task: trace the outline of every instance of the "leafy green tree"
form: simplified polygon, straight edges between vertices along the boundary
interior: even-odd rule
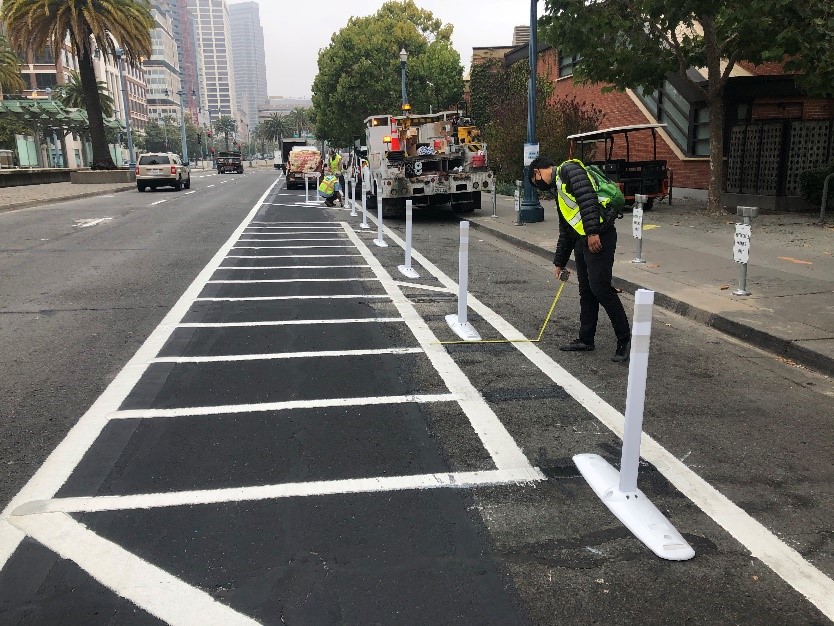
[[[432,13],[419,8],[413,0],[387,1],[373,16],[351,17],[346,26],[332,36],[329,46],[319,51],[318,72],[313,84],[314,121],[316,125],[316,136],[335,145],[345,146],[352,143],[353,137],[364,133],[364,119],[371,115],[383,113],[399,113],[401,109],[401,70],[399,54],[402,48],[408,52],[406,72],[408,98],[415,112],[427,112],[430,106],[444,107],[461,99],[463,87],[460,57],[451,44],[453,27],[434,17]]]
[[[222,133],[224,137],[226,151],[229,151],[230,147],[229,141],[230,135],[237,131],[237,126],[235,120],[229,116],[222,116],[214,122],[214,128],[215,132]]]
[[[0,149],[10,149],[15,150],[16,146],[15,135],[26,135],[30,132],[25,123],[12,116],[0,116]]]
[[[756,2],[717,2],[701,0],[607,0],[603,2],[587,2],[583,0],[546,0],[546,13],[541,20],[543,38],[565,54],[580,55],[581,61],[574,70],[574,80],[590,83],[605,83],[616,89],[644,87],[650,89],[659,87],[669,72],[674,72],[703,95],[709,109],[710,153],[709,211],[720,212],[723,176],[723,94],[732,70],[739,61],[758,63],[787,59],[786,69],[804,71],[798,81],[809,89],[822,95],[834,91],[834,46],[831,35],[834,24],[834,5],[828,0],[760,0]],[[693,81],[687,70],[704,67],[707,71],[706,85]]]
[[[52,98],[58,100],[67,107],[80,109],[85,108],[85,99],[86,97],[79,73],[71,69],[69,73],[69,79],[67,83],[57,86],[53,91]],[[97,81],[97,88],[102,112],[105,117],[112,117],[114,113],[114,101],[108,90],[106,83],[103,81]]]
[[[481,128],[488,147],[490,164],[500,182],[511,183],[522,176],[523,158],[521,147],[526,140],[528,61],[522,61],[506,69],[499,61],[488,61],[474,66],[471,71],[471,112]],[[541,77],[537,82],[537,137],[542,146],[543,153],[557,161],[567,159],[569,151],[567,135],[596,129],[603,118],[602,111],[586,103],[581,103],[573,99],[552,99],[553,82]]]
[[[154,26],[149,0],[4,0],[0,9],[7,28],[9,41],[12,46],[29,51],[40,51],[51,45],[57,59],[64,41],[69,40],[78,61],[80,77],[84,92],[85,108],[89,119],[94,169],[112,169],[116,167],[110,154],[103,121],[104,117],[92,58],[97,48],[106,58],[114,59],[118,43],[128,64],[137,65],[142,57],[149,57],[151,52],[150,31]]]
[[[25,89],[25,85],[20,73],[20,60],[15,52],[9,48],[8,44],[4,36],[0,32],[0,89],[11,93],[20,92]]]
[[[179,152],[181,144],[180,126],[171,122],[171,118],[166,118],[159,120],[153,119],[148,121],[145,127],[145,149],[149,152]]]

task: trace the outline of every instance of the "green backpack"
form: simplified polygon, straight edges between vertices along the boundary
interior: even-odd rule
[[[596,190],[599,202],[604,210],[602,215],[604,222],[609,222],[623,217],[623,210],[625,203],[624,195],[617,184],[609,179],[598,165],[586,165],[576,158],[572,161],[583,167],[588,174]]]

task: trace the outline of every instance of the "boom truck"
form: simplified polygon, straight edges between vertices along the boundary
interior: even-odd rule
[[[363,184],[367,184],[369,208],[377,209],[377,202],[382,202],[383,215],[394,216],[403,214],[406,200],[412,200],[414,208],[448,204],[458,213],[470,213],[480,208],[482,191],[491,192],[495,182],[493,173],[488,168],[486,144],[481,141],[479,131],[472,121],[460,110],[424,114],[408,114],[401,116],[375,115],[365,119],[368,164],[363,173]]]

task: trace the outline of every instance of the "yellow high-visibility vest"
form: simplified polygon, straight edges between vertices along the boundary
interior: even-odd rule
[[[338,153],[329,161],[331,172],[336,173],[338,172],[342,160],[342,156]]]
[[[337,177],[327,173],[324,177],[318,187],[318,191],[327,196],[334,194],[335,187],[338,181]]]
[[[560,212],[571,227],[581,236],[585,236],[585,231],[579,206],[574,196],[568,192],[566,186],[561,180],[558,175],[558,168],[554,168],[555,182],[557,193],[557,201]],[[600,215],[600,224],[604,221]],[[594,186],[593,179],[590,183]]]

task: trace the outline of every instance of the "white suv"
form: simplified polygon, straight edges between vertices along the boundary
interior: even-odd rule
[[[135,172],[138,192],[142,192],[147,188],[155,189],[159,187],[168,186],[172,187],[177,191],[190,188],[191,183],[189,167],[181,161],[180,157],[176,154],[168,152],[169,153],[147,153],[140,156],[136,166]]]

